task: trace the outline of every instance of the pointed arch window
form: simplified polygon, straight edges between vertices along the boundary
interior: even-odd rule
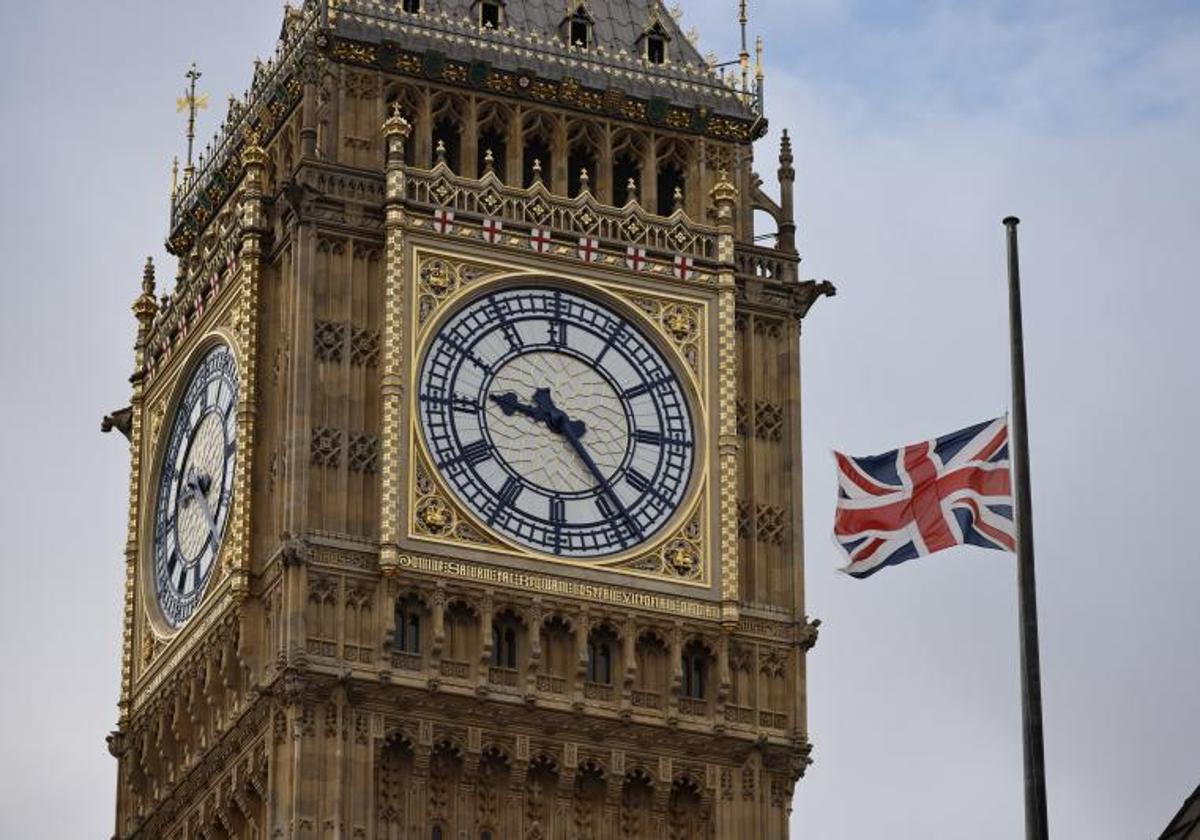
[[[479,0],[479,27],[484,28],[500,29],[503,17],[503,5],[502,0]]]
[[[665,64],[668,59],[668,45],[671,38],[659,20],[654,20],[639,38],[642,55],[647,62],[658,65]]]
[[[700,644],[692,643],[685,648],[682,655],[682,692],[684,697],[701,700],[706,698],[706,688],[708,664],[708,653]]]
[[[594,46],[593,20],[585,6],[581,2],[576,8],[574,12],[564,19],[563,24],[564,33],[568,45],[581,49],[587,50]]]
[[[419,654],[421,650],[421,613],[419,604],[413,600],[406,600],[398,603],[395,609],[395,632],[393,649],[398,652],[410,654]]]
[[[493,624],[492,633],[492,642],[491,665],[497,667],[515,669],[517,665],[517,646],[516,629],[511,623],[498,621]]]
[[[606,685],[612,685],[612,641],[608,636],[601,634],[593,634],[588,643],[588,653],[586,679],[590,682]]]

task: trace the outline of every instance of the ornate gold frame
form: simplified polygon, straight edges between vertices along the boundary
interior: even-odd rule
[[[712,450],[718,432],[713,428],[716,370],[708,349],[715,333],[716,301],[711,289],[692,286],[667,289],[637,282],[636,274],[584,267],[569,272],[557,261],[487,259],[439,247],[413,244],[409,250],[408,273],[410,296],[407,357],[408,463],[403,530],[410,541],[463,548],[574,568],[598,570],[706,588],[713,583],[717,545],[712,512],[719,501],[714,492]],[[601,300],[637,323],[678,373],[695,419],[697,442],[693,475],[682,506],[648,542],[616,555],[595,560],[574,560],[534,551],[493,532],[459,501],[434,468],[420,430],[416,393],[420,364],[438,327],[467,300],[491,290],[530,282],[546,282],[580,290]]]
[[[245,382],[243,376],[246,353],[236,333],[230,328],[222,324],[210,328],[173,364],[170,376],[165,376],[158,382],[154,399],[147,401],[146,410],[150,422],[146,442],[146,452],[150,460],[150,469],[146,470],[142,493],[145,503],[140,510],[138,579],[143,612],[147,626],[158,644],[168,643],[188,627],[204,612],[209,604],[221,600],[216,597],[227,577],[226,556],[229,550],[233,507],[228,518],[225,537],[214,562],[215,567],[206,588],[190,618],[180,628],[170,628],[163,618],[154,593],[154,582],[152,574],[153,523],[157,502],[156,490],[162,467],[165,419],[172,416],[177,409],[187,380],[199,357],[219,343],[224,343],[233,353],[238,366],[240,391],[244,391]],[[236,507],[241,501],[236,495],[231,504]],[[246,444],[240,438],[236,444],[239,448]],[[249,396],[243,392],[238,398],[245,399]],[[145,673],[146,668],[139,668],[140,675]]]

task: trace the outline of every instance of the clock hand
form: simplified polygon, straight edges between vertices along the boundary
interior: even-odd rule
[[[529,417],[536,422],[546,421],[545,412],[537,406],[532,406],[521,403],[515,393],[507,392],[499,395],[491,394],[491,399],[498,404],[506,416],[511,416],[515,413],[519,413]]]
[[[496,395],[491,395],[491,399],[499,405],[505,415],[510,416],[517,413],[530,417],[534,422],[543,422],[553,431],[561,433],[561,425],[569,422],[576,437],[587,433],[584,421],[570,420],[565,413],[555,407],[550,397],[549,389],[538,389],[534,395],[534,405],[523,404],[513,392]]]
[[[534,395],[534,401],[547,415],[547,425],[554,431],[563,435],[582,462],[595,479],[601,489],[609,498],[635,534],[642,536],[642,530],[633,519],[580,440],[578,428],[583,426],[582,421],[574,421],[563,411],[555,406],[548,389],[538,389]]]
[[[577,438],[583,436],[586,432],[586,426],[584,422],[579,420],[573,420],[563,411],[555,406],[549,388],[538,388],[533,395],[534,404],[546,415],[546,423],[551,430],[561,434],[570,434]]]
[[[204,475],[197,475],[193,467],[189,472],[185,487],[188,493],[184,501],[194,498],[198,500],[200,504],[205,523],[209,528],[211,538],[215,550],[217,541],[217,531],[215,518],[208,504],[206,496],[206,490],[211,484],[211,479]]]

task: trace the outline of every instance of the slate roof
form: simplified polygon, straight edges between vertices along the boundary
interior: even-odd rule
[[[479,29],[477,0],[422,0],[420,14],[403,13],[401,3],[378,0],[341,0],[332,19],[337,35],[365,42],[393,41],[403,48],[417,51],[434,50],[463,61],[485,61],[505,70],[535,69],[540,77],[553,79],[569,76],[592,88],[617,87],[632,97],[662,97],[682,107],[705,106],[713,112],[750,120],[757,115],[753,105],[717,77],[659,0],[531,0],[506,0],[501,30]],[[567,47],[560,32],[561,23],[582,4],[593,21],[594,47],[586,51]],[[643,61],[639,39],[655,19],[660,22],[668,38],[668,63],[658,65]]]

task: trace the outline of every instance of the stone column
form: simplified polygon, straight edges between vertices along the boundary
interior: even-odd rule
[[[380,569],[384,576],[395,576],[399,570],[399,554],[398,541],[400,536],[402,432],[404,420],[403,352],[404,336],[403,313],[405,261],[404,254],[405,143],[410,133],[410,126],[399,113],[398,105],[394,114],[383,123],[386,158],[385,170],[384,317],[382,343],[380,473]]]
[[[262,269],[262,243],[269,231],[264,202],[265,183],[269,156],[260,145],[258,136],[252,133],[242,151],[243,177],[241,192],[241,238],[239,260],[240,279],[234,311],[234,322],[241,373],[240,396],[236,411],[237,439],[231,536],[226,555],[234,600],[241,602],[248,596],[252,546],[251,539],[253,476],[252,472],[257,410],[257,377],[259,306],[259,291]]]
[[[727,626],[736,625],[738,618],[738,597],[737,464],[739,442],[736,425],[737,371],[736,367],[735,294],[736,288],[734,242],[736,218],[734,213],[739,193],[728,179],[728,174],[723,172],[709,195],[715,208],[718,231],[718,399],[719,403],[718,460],[720,519],[719,535],[722,612],[722,622]]]

